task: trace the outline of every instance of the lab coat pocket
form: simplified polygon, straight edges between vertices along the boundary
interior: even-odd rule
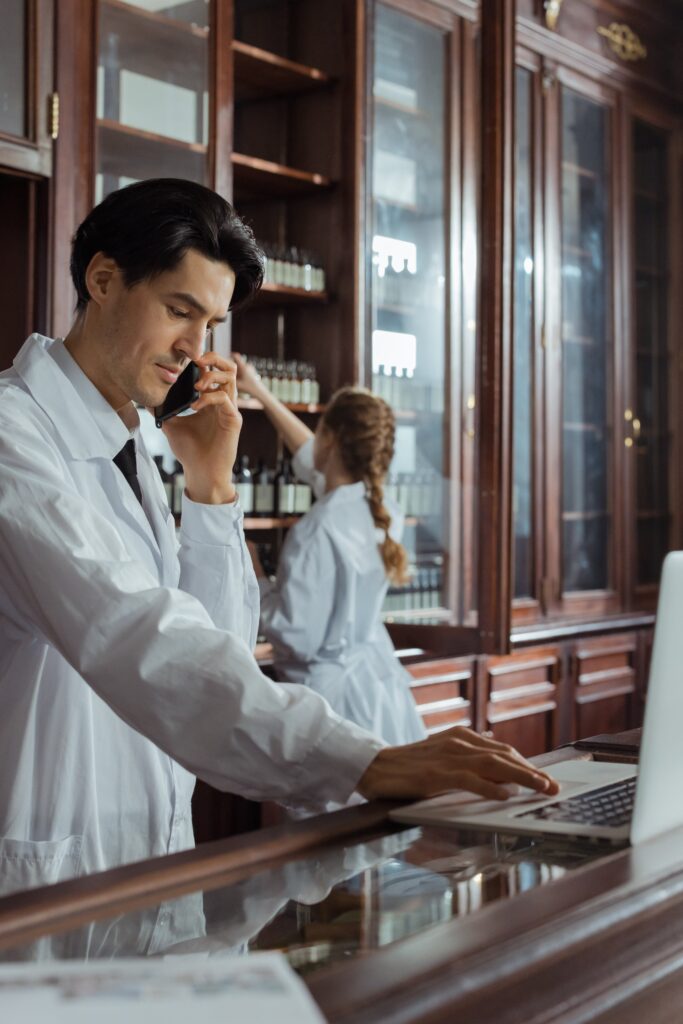
[[[8,838],[0,839],[0,896],[19,891],[55,883],[76,876],[79,872],[81,862],[82,836],[70,836],[59,840],[49,841],[27,841]]]

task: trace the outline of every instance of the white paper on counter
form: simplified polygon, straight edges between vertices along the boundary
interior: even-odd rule
[[[127,960],[0,965],[0,1021],[28,1024],[122,1024],[186,1024],[193,1020],[208,1024],[237,1024],[246,1021],[252,1024],[324,1024],[324,1018],[305,986],[280,953],[259,952],[243,956],[208,959],[202,957],[176,957],[163,960]]]

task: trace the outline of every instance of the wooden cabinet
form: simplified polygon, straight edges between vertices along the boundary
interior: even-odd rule
[[[669,232],[680,216],[680,180],[672,154],[676,102],[673,96],[643,101],[650,88],[645,69],[639,74],[636,58],[612,47],[599,60],[593,51],[617,31],[600,23],[600,4],[595,4],[597,25],[587,15],[588,4],[577,4],[581,17],[559,16],[554,37],[542,36],[528,6],[521,3],[517,73],[516,178],[518,218],[516,222],[514,320],[513,622],[577,616],[596,618],[625,609],[652,610],[663,554],[682,543],[676,496],[680,471],[680,425],[672,411],[672,395],[680,386],[679,339],[670,333],[681,307],[672,272],[680,259],[681,227],[675,244]],[[650,24],[649,47],[668,53],[668,43],[658,26]],[[610,78],[603,71],[607,59],[630,68]],[[577,60],[576,39],[584,41],[587,51]],[[565,23],[570,39],[562,38]]]

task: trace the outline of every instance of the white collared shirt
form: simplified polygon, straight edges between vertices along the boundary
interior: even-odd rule
[[[59,343],[34,334],[19,351],[12,369],[0,375],[0,874],[6,891],[192,846],[190,799],[196,774],[218,787],[253,798],[313,804],[346,800],[382,742],[340,720],[323,700],[301,687],[280,687],[263,676],[252,657],[258,613],[258,593],[243,535],[239,505],[203,506],[184,498],[179,547],[160,476],[137,431],[138,469],[145,510],[112,460],[130,436],[128,429]]]

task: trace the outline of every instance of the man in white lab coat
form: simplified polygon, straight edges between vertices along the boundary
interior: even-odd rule
[[[261,285],[262,259],[251,233],[223,199],[199,185],[168,178],[135,184],[109,196],[84,220],[73,241],[72,274],[78,297],[76,322],[64,341],[31,336],[0,380],[0,876],[5,892],[192,846],[190,803],[195,776],[248,797],[315,806],[346,799],[356,790],[365,796],[420,796],[460,786],[489,796],[506,795],[500,784],[517,781],[551,793],[555,784],[506,748],[461,729],[403,748],[392,748],[335,715],[323,699],[301,686],[279,686],[262,675],[252,655],[258,617],[258,594],[243,536],[242,516],[230,478],[242,421],[235,400],[235,368],[229,360],[205,352],[207,332]],[[194,416],[171,419],[163,428],[187,478],[179,543],[158,473],[143,444],[135,404],[157,407],[190,359],[201,368]]]

